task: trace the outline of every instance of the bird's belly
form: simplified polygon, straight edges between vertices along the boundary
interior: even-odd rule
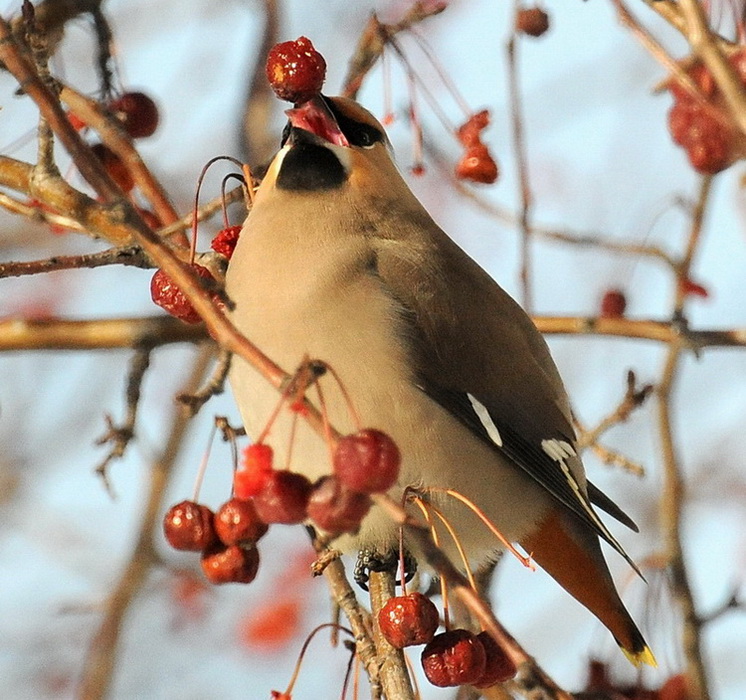
[[[364,427],[379,428],[392,436],[402,451],[402,470],[397,484],[389,493],[398,500],[405,487],[456,490],[478,505],[508,539],[515,542],[534,527],[548,501],[543,490],[492,450],[414,385],[408,367],[407,352],[397,332],[397,308],[370,278],[318,303],[311,297],[287,303],[285,298],[252,296],[244,290],[233,317],[237,326],[263,351],[290,373],[307,357],[327,362],[335,370]],[[280,412],[267,439],[275,450],[276,467],[288,466],[313,480],[331,471],[329,450],[323,439],[287,408]],[[264,427],[280,395],[248,364],[236,357],[229,379],[248,433],[256,436]],[[454,527],[472,563],[483,561],[500,547],[497,540],[463,503],[438,491],[427,495]],[[347,538],[349,547],[370,546],[384,550],[397,545],[397,529],[387,515],[375,507],[365,520],[356,538]],[[344,434],[358,429],[343,393],[330,372],[319,381],[330,423]],[[443,545],[451,555],[457,554],[445,528],[438,527]],[[320,406],[315,387],[307,395]],[[296,427],[290,445],[291,425],[297,421]]]

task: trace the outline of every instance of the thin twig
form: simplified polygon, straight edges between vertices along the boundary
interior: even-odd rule
[[[606,416],[592,429],[582,431],[579,435],[577,441],[578,448],[584,449],[597,443],[601,436],[611,428],[619,423],[627,421],[632,412],[642,406],[653,390],[653,385],[647,384],[637,388],[635,373],[630,370],[627,374],[627,384],[625,393],[622,399],[610,414]]]
[[[359,38],[358,43],[349,62],[347,73],[343,81],[342,94],[348,97],[355,98],[365,78],[382,54],[388,39],[430,17],[441,13],[446,9],[447,3],[426,3],[417,1],[413,5],[399,22],[391,24],[382,24],[375,15],[371,16]]]
[[[122,458],[130,442],[135,436],[135,428],[143,381],[150,363],[152,347],[141,347],[136,349],[132,358],[128,374],[125,395],[126,411],[124,420],[119,424],[115,424],[110,415],[105,416],[107,427],[107,432],[95,441],[97,445],[109,445],[109,452],[102,462],[97,466],[95,471],[101,478],[108,493],[113,496],[114,492],[108,474],[108,467],[113,460]]]
[[[520,278],[521,302],[527,313],[531,313],[533,306],[531,272],[531,234],[530,217],[533,199],[530,187],[524,130],[524,123],[518,72],[518,37],[512,28],[506,47],[508,74],[508,85],[513,143],[513,147],[518,177],[520,208],[518,218],[519,231],[521,239]],[[516,18],[521,6],[521,0],[514,0],[514,19],[512,27],[516,25]]]
[[[217,359],[215,367],[207,383],[196,392],[192,394],[187,394],[183,393],[176,396],[176,400],[188,408],[193,417],[209,399],[224,392],[226,379],[231,366],[232,354],[220,349]]]
[[[132,266],[146,269],[152,267],[152,263],[143,255],[142,250],[136,247],[128,247],[124,248],[112,248],[95,253],[69,256],[55,256],[41,260],[18,262],[0,262],[0,278],[40,274],[54,271],[86,268],[91,269],[109,265],[117,265]]]

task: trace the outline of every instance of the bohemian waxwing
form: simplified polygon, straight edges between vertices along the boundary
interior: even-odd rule
[[[519,542],[532,557],[608,628],[631,661],[655,664],[653,655],[619,597],[600,549],[599,536],[630,560],[591,506],[591,502],[634,529],[634,525],[605,495],[587,481],[576,448],[567,395],[546,343],[524,311],[438,227],[405,183],[393,160],[390,145],[379,121],[351,99],[318,97],[291,111],[281,146],[260,186],[227,271],[227,293],[236,305],[231,317],[238,328],[281,366],[291,371],[307,357],[323,360],[333,367],[349,393],[364,426],[378,428],[393,437],[402,452],[401,473],[391,495],[397,499],[405,486],[453,488],[477,504],[509,540]],[[229,378],[248,433],[258,435],[279,398],[275,390],[249,365],[237,358]],[[474,566],[496,556],[500,544],[468,508],[453,498],[434,494],[429,497],[453,524]],[[313,480],[332,471],[325,442],[300,421],[292,439],[291,468]],[[385,514],[373,507],[351,544],[387,552],[397,545],[397,528]],[[354,432],[356,427],[341,393],[325,382],[328,418],[340,432]],[[271,439],[279,464],[285,464],[294,414],[287,410],[273,425]]]

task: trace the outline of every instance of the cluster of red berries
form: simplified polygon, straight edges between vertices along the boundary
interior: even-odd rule
[[[164,517],[163,526],[165,537],[171,546],[180,551],[197,551],[202,553],[201,565],[206,578],[213,584],[231,583],[251,583],[256,576],[259,564],[259,554],[255,544],[267,531],[267,525],[260,520],[251,501],[232,498],[221,506],[216,514],[207,506],[188,500],[177,504],[170,508]]]
[[[308,38],[301,36],[297,40],[278,43],[269,51],[265,67],[266,74],[272,88],[280,99],[297,104],[308,101],[320,93],[325,79],[326,63],[322,55],[316,51],[312,43]]]
[[[488,110],[483,110],[472,115],[456,132],[456,136],[466,149],[462,158],[456,166],[455,173],[458,178],[486,184],[495,182],[499,174],[498,166],[485,145],[481,142],[481,132],[491,123]]]
[[[439,614],[432,601],[420,593],[416,592],[390,598],[378,614],[379,628],[390,644],[396,648],[426,644],[420,658],[426,676],[433,685],[440,687],[472,685],[478,688],[485,688],[514,677],[516,673],[516,667],[493,637],[484,631],[476,635],[465,629],[451,629],[436,635],[439,624]]]
[[[356,531],[371,506],[370,494],[387,491],[395,482],[399,475],[400,454],[396,444],[387,434],[375,429],[364,429],[340,438],[333,457],[333,472],[313,484],[303,475],[285,470],[277,470],[272,467],[272,448],[262,443],[255,443],[245,448],[243,463],[234,475],[234,492],[238,498],[252,499],[261,518],[268,523],[294,524],[309,519],[324,531],[333,535]]]
[[[134,91],[125,93],[105,104],[106,109],[118,120],[125,131],[133,138],[142,138],[151,136],[156,130],[159,122],[159,113],[155,102],[147,95],[141,92]],[[112,149],[102,143],[98,143],[91,146],[94,154],[102,164],[109,175],[125,193],[129,193],[134,187],[134,180],[125,163]],[[68,118],[73,127],[79,130],[87,126],[82,120],[72,113],[68,113]]]
[[[674,141],[686,150],[691,165],[700,173],[715,174],[724,170],[744,155],[744,144],[742,135],[730,119],[723,97],[710,71],[704,64],[697,62],[685,71],[699,89],[700,95],[691,94],[680,81],[672,80],[669,87],[674,99],[668,118],[669,130]],[[729,60],[741,82],[746,86],[746,51],[740,50],[729,55]]]
[[[166,539],[175,549],[202,552],[202,568],[209,581],[217,584],[230,582],[249,583],[255,578],[260,560],[256,545],[271,523],[296,524],[309,519],[322,530],[334,535],[356,531],[371,506],[370,494],[388,490],[395,482],[399,474],[400,456],[397,446],[389,436],[375,429],[364,429],[340,439],[333,458],[333,473],[320,479],[314,484],[301,474],[285,470],[275,470],[272,465],[273,453],[271,447],[263,443],[255,443],[245,448],[243,462],[234,475],[234,496],[214,514],[207,506],[191,501],[184,501],[174,506],[166,513],[163,524]]]
[[[152,301],[170,314],[186,323],[195,324],[200,322],[201,318],[187,297],[166,272],[159,268],[152,277],[150,288]],[[231,258],[240,234],[241,226],[227,226],[217,233],[211,243],[211,248],[216,252],[222,255],[227,259]],[[190,266],[195,274],[202,279],[213,280],[213,276],[208,269],[193,262]]]

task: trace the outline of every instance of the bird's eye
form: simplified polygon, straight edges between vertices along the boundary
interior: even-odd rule
[[[367,124],[355,123],[349,130],[348,138],[353,145],[365,148],[371,148],[377,143],[382,141],[383,137],[380,131],[374,127]]]

